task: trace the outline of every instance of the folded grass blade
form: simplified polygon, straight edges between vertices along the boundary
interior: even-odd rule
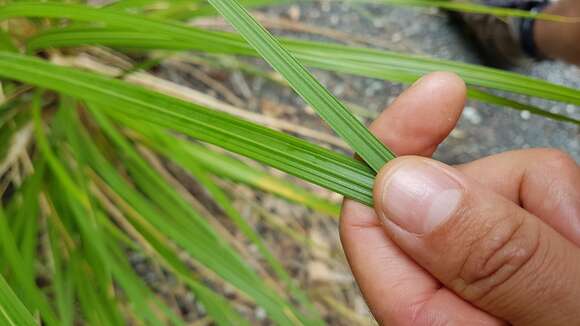
[[[315,109],[318,113],[334,130],[340,136],[377,172],[384,164],[396,156],[387,148],[337,99],[315,79],[313,75],[298,61],[266,30],[241,6],[237,0],[208,0],[212,5],[232,24],[256,51],[278,71],[298,94]]]
[[[237,2],[219,1],[213,4],[222,5],[225,10],[231,9],[239,10],[229,17],[234,18],[243,13],[245,19],[236,21],[236,27],[248,32],[249,40],[257,49],[289,82],[294,88],[331,126],[376,172],[389,160],[394,158],[394,154],[387,148],[339,101],[326,90],[294,57],[281,47],[277,41],[252,18]],[[123,25],[130,24],[135,24],[139,25],[144,22],[151,28],[165,28],[179,34],[188,33],[189,28],[174,24],[170,24],[154,20],[146,20],[121,13],[98,10],[80,6],[67,6],[66,13],[58,9],[65,9],[56,5],[42,6],[42,4],[16,4],[5,6],[0,12],[0,18],[25,15],[60,16],[79,17],[89,20],[98,20],[99,15],[106,18],[110,23]]]

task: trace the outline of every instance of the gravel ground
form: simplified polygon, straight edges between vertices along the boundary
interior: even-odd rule
[[[387,49],[425,55],[477,64],[483,64],[476,48],[471,40],[467,39],[459,28],[450,22],[446,14],[436,10],[374,5],[350,5],[323,1],[299,6],[273,8],[267,11],[273,15],[287,16],[299,8],[300,20],[309,24],[328,27],[340,31],[378,39]],[[451,163],[467,162],[488,155],[514,149],[537,147],[550,147],[565,150],[580,161],[580,144],[579,129],[573,125],[556,122],[524,112],[519,112],[481,103],[470,101],[458,127],[450,138],[440,148],[436,155],[438,159]],[[336,95],[377,112],[401,92],[402,86],[386,82],[321,72],[316,74]],[[543,62],[512,68],[517,72],[576,88],[580,88],[580,68],[557,62]],[[580,116],[580,108],[570,105],[540,100],[527,100],[532,104],[547,108],[554,112]],[[513,97],[525,102],[525,98]]]

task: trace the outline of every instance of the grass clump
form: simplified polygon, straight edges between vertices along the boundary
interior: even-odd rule
[[[488,88],[580,105],[580,94],[577,90],[520,75],[477,66],[358,47],[274,37],[248,13],[244,7],[286,3],[291,1],[237,0],[184,1],[123,0],[99,8],[76,0],[74,4],[37,1],[4,1],[0,6],[0,18],[5,22],[0,37],[0,221],[0,320],[7,325],[45,324],[50,325],[185,324],[194,318],[222,325],[246,325],[264,319],[280,325],[324,325],[326,308],[354,322],[362,323],[350,309],[305,288],[248,216],[237,208],[231,184],[242,184],[303,206],[334,224],[339,212],[338,202],[315,194],[313,189],[272,175],[266,169],[239,158],[247,158],[371,206],[374,175],[394,154],[374,137],[353,113],[312,76],[305,66],[410,84],[425,72],[444,69],[458,72],[470,85],[471,98],[578,125],[578,120],[488,93]],[[230,106],[181,88],[145,72],[177,52],[188,57],[188,51],[214,55],[263,57],[360,157],[362,161],[305,140],[215,109]],[[222,14],[240,34],[187,26],[186,18]],[[307,246],[313,246],[296,227],[278,218],[275,226]],[[200,303],[195,312],[184,312],[172,293],[185,293]],[[135,265],[134,256],[146,260],[145,272]],[[103,63],[87,59],[99,52]],[[196,104],[178,97],[176,93],[188,95]],[[149,278],[162,278],[161,286]],[[138,61],[127,66],[127,57]]]

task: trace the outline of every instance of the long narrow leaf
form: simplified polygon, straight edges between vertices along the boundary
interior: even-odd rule
[[[283,40],[284,45],[289,49],[302,61],[311,66],[324,69],[331,67],[337,71],[348,69],[350,74],[361,63],[376,64],[371,68],[379,71],[386,78],[399,76],[409,82],[428,72],[442,70],[456,72],[470,84],[580,105],[580,92],[575,89],[510,72],[469,64],[371,49],[355,48],[332,44],[293,40]],[[15,17],[64,17],[82,21],[104,22],[110,27],[123,28],[122,33],[128,33],[123,39],[109,31],[104,41],[121,46],[133,46],[149,48],[153,38],[157,40],[157,45],[163,44],[174,49],[196,49],[209,52],[228,53],[244,55],[255,55],[255,51],[235,34],[209,31],[171,22],[150,19],[117,12],[112,12],[81,6],[46,3],[13,3],[0,8],[0,19]],[[86,35],[86,29],[80,29],[78,37],[61,35],[58,30],[50,32],[34,42],[38,46],[64,46],[68,44],[90,44],[90,33]],[[349,60],[345,68],[336,64],[334,60]]]
[[[262,284],[250,267],[216,234],[205,220],[168,184],[145,162],[127,140],[96,110],[92,109],[93,115],[106,134],[123,154],[125,165],[142,192],[146,194],[162,209],[168,213],[162,222],[159,218],[152,220],[159,229],[172,236],[173,240],[185,248],[198,261],[246,293],[269,312],[271,317],[278,323],[289,324],[285,311],[297,315],[292,307],[283,298],[276,295],[269,288]],[[197,239],[195,243],[191,243],[191,238]],[[93,164],[103,160],[99,160],[93,160]],[[85,147],[93,147],[88,145],[85,140]]]
[[[0,51],[0,76],[58,91],[73,97],[100,104],[109,114],[128,119],[134,119],[181,132],[259,161],[368,205],[372,205],[372,187],[374,180],[374,173],[363,163],[296,138],[246,121],[223,113],[214,111],[164,95],[159,94],[125,82],[74,69],[61,67],[34,58]]]
[[[316,109],[319,113],[342,138],[346,140],[376,172],[389,160],[394,158],[394,154],[390,151],[373,135],[366,128],[344,105],[333,96],[290,54],[280,46],[278,42],[254,20],[248,14],[238,3],[222,1],[223,9],[234,8],[229,6],[237,5],[238,14],[244,13],[245,20],[240,20],[236,27],[249,32],[246,36],[251,36],[252,30],[258,34],[248,39],[256,48],[274,67],[280,71],[299,94]],[[111,21],[125,24],[136,18],[128,15],[95,10],[87,8],[70,6],[65,15],[77,13],[87,19],[96,19],[103,14],[109,15]],[[30,6],[16,4],[4,7],[0,13],[0,17],[8,17],[12,15],[31,15],[42,6]],[[50,6],[40,15],[44,16],[54,14],[62,15],[63,11],[57,13],[58,6]],[[187,32],[188,28],[184,29],[177,25],[165,25],[176,31]],[[150,20],[148,26],[164,26],[162,22]],[[230,18],[237,17],[235,13]]]
[[[333,129],[339,135],[377,172],[385,163],[396,156],[387,148],[337,99],[313,77],[311,73],[298,61],[266,30],[241,6],[237,0],[208,0],[240,33],[272,67],[278,71],[289,83],[292,88],[304,98]]]
[[[0,274],[0,320],[7,325],[12,326],[33,326],[37,325],[32,316],[26,309],[26,308],[14,293],[4,279]],[[5,218],[0,208],[0,218]]]
[[[469,85],[486,87],[538,97],[573,103],[580,105],[580,92],[574,89],[513,73],[490,68],[448,61],[408,55],[402,55],[397,53],[316,42],[284,39],[282,43],[307,65],[322,69],[399,82],[410,83],[426,73],[441,70],[453,71],[461,76]],[[105,28],[89,29],[67,29],[51,31],[32,39],[29,44],[32,48],[75,46],[92,44],[105,45],[125,48],[187,50],[200,50],[221,53],[251,55],[242,43],[233,47],[231,39],[224,39],[221,33],[206,32],[203,38],[212,37],[212,42],[199,38],[181,39],[155,32],[147,33]],[[580,124],[577,119],[554,113],[529,105],[507,100],[500,105],[519,110],[527,110],[535,114],[557,120]],[[473,89],[470,93],[471,98],[491,104],[500,104],[498,98]]]

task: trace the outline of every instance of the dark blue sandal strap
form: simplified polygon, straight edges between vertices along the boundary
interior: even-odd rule
[[[524,52],[530,57],[538,59],[542,59],[537,47],[534,36],[534,31],[535,27],[536,19],[532,18],[522,18],[519,24],[520,44]],[[549,5],[549,1],[534,1],[529,3],[531,8],[525,8],[531,12],[538,13],[542,11]]]

